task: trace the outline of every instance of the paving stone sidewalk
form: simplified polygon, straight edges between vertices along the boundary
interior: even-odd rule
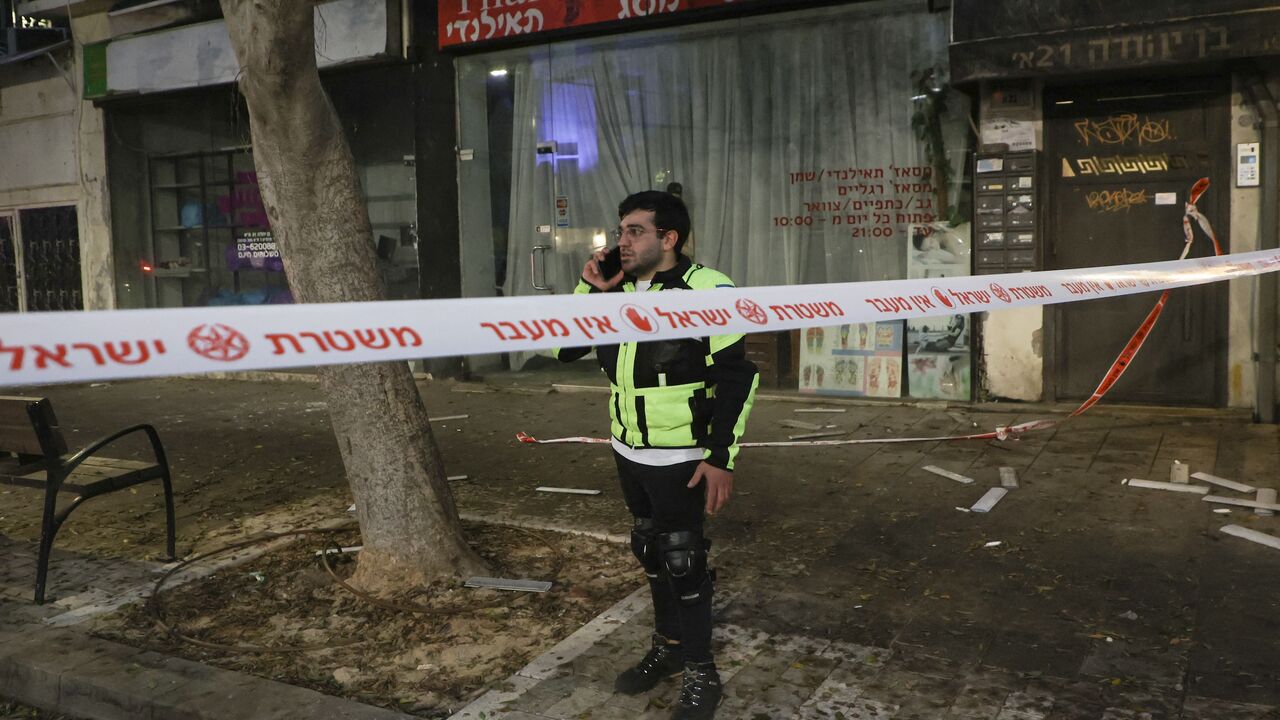
[[[1219,532],[1229,522],[1280,536],[1280,521],[1237,509],[1223,518],[1194,496],[1124,487],[1121,478],[1167,479],[1174,458],[1211,473],[1261,485],[1272,484],[1280,454],[1280,431],[1225,414],[1172,410],[1098,410],[1061,428],[1011,441],[854,446],[829,450],[743,451],[733,503],[709,525],[720,551],[717,648],[728,683],[720,720],[864,719],[1111,720],[1280,720],[1280,583],[1276,551]],[[316,389],[300,384],[159,381],[47,389],[69,430],[93,438],[131,421],[157,423],[174,460],[181,552],[188,553],[217,530],[302,501],[345,499],[340,460]],[[616,534],[628,525],[607,452],[580,446],[527,447],[511,441],[516,429],[547,437],[601,434],[604,411],[594,396],[438,386],[423,386],[432,413],[470,417],[435,427],[450,473],[469,476],[453,488],[465,515]],[[44,619],[75,620],[151,587],[159,564],[138,559],[153,549],[160,505],[143,488],[138,496],[105,497],[76,514],[51,566],[51,605],[30,607],[37,498],[4,494],[0,533],[0,622],[20,616],[31,632],[63,632]],[[638,699],[613,695],[612,676],[644,652],[650,623],[643,596],[631,598],[455,716],[461,719],[665,718],[679,690],[673,681]],[[1042,417],[1053,408],[849,404],[832,420],[855,438],[947,435]],[[751,440],[785,439],[794,404],[765,400],[754,409]],[[1015,467],[1021,486],[987,515],[961,512],[998,480],[1001,466]],[[601,489],[600,496],[547,496],[533,491],[539,484]],[[930,464],[977,479],[968,486],[922,471]],[[84,658],[106,688],[114,661],[96,663]],[[316,717],[277,707],[267,717]],[[15,681],[11,665],[0,665],[0,680]],[[22,658],[0,637],[0,655]]]
[[[726,696],[716,716],[720,720],[1149,720],[1180,717],[1189,720],[1277,720],[1280,711],[1275,707],[1174,694],[1158,683],[1113,684],[1111,676],[1086,673],[1075,679],[1009,672],[977,663],[968,665],[948,661],[896,640],[883,648],[795,634],[773,634],[722,621],[716,626],[714,642]],[[449,720],[667,720],[679,691],[678,679],[668,680],[647,694],[629,697],[612,692],[613,679],[647,648],[653,617],[646,609],[648,591],[643,589],[598,618],[579,637],[571,638],[512,677],[500,690],[490,691]],[[733,598],[716,603],[719,618],[733,615]],[[1092,659],[1085,664],[1103,667]]]

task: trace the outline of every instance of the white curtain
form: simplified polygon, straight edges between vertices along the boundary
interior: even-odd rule
[[[713,31],[694,27],[672,35],[557,45],[535,57],[510,64],[515,89],[510,238],[506,295],[533,294],[529,253],[536,244],[553,245],[545,275],[558,292],[570,292],[597,232],[616,225],[616,204],[629,193],[680,182],[693,219],[694,259],[730,275],[740,285],[770,285],[903,278],[908,238],[901,210],[884,207],[893,236],[854,235],[857,227],[875,228],[883,216],[850,227],[847,216],[875,212],[867,205],[857,213],[849,209],[854,201],[881,199],[913,200],[907,211],[922,211],[918,187],[897,191],[892,183],[921,184],[920,177],[894,178],[895,169],[928,165],[911,125],[914,71],[946,65],[947,15],[927,12],[922,3],[855,6],[734,23]],[[950,143],[967,133],[968,100],[953,92],[946,136]],[[569,228],[556,228],[551,211],[556,194],[569,199]],[[957,184],[964,174],[965,154],[951,151]],[[538,143],[557,142],[557,156],[535,153]],[[841,203],[840,212],[815,211],[808,203]],[[841,175],[852,168],[884,173],[881,178]],[[782,224],[797,216],[814,218],[811,225]],[[549,236],[534,229],[548,223],[554,230]]]

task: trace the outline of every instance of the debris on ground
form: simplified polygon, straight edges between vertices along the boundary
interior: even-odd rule
[[[1126,478],[1121,481],[1121,484],[1138,488],[1151,489],[1198,494],[1204,495],[1210,491],[1210,487],[1206,485],[1194,485],[1156,481],[1134,478]]]
[[[263,581],[232,568],[161,592],[164,616],[180,633],[210,645],[279,647],[287,652],[262,653],[213,650],[181,641],[158,628],[147,606],[131,606],[97,621],[93,634],[123,643],[313,689],[428,718],[447,717],[499,679],[507,677],[637,588],[639,574],[629,547],[589,537],[478,523],[463,523],[469,544],[488,562],[495,576],[555,578],[555,588],[539,594],[464,587],[458,579],[443,580],[424,587],[408,588],[389,602],[421,612],[391,610],[370,604],[335,584],[314,555],[320,542],[291,544],[254,560]],[[349,579],[356,565],[353,555],[325,555],[340,579]],[[334,546],[352,547],[359,534],[355,529],[335,532]],[[288,652],[289,646],[328,646],[313,652]]]
[[[921,468],[925,471],[950,479],[963,484],[971,484],[975,482],[973,478],[958,474],[933,465],[928,465]]]
[[[1219,530],[1223,533],[1264,545],[1276,549],[1280,549],[1280,537],[1275,536],[1232,524],[1224,526]]]

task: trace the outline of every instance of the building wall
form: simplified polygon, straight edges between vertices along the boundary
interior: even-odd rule
[[[1033,307],[986,313],[982,322],[981,383],[979,397],[1037,402],[1044,396],[1043,379],[1045,355],[1044,330],[1044,308]],[[1035,83],[1025,83],[1032,93],[1030,108],[1005,109],[992,99],[1001,88],[998,84],[983,83],[980,89],[980,132],[984,135],[979,142],[991,142],[987,129],[992,122],[1008,120],[1032,123],[1035,129],[1037,148],[1043,148],[1043,136],[1040,86]]]
[[[53,205],[76,205],[78,220],[85,310],[109,309],[115,307],[111,244],[102,113],[90,103],[80,99],[80,55],[84,39],[96,39],[105,29],[105,14],[72,20],[76,38],[74,60],[65,50],[53,55],[58,68],[45,56],[6,66],[0,76],[0,187],[0,210]]]

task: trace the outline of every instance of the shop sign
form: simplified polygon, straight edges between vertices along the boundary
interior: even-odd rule
[[[628,22],[652,16],[741,4],[751,0],[440,0],[438,4],[439,44],[442,48],[565,29],[609,23]]]
[[[283,272],[283,266],[277,245],[271,230],[246,230],[236,233],[234,251],[236,257],[228,257],[228,266],[231,271],[248,270],[261,270],[271,272]]]

